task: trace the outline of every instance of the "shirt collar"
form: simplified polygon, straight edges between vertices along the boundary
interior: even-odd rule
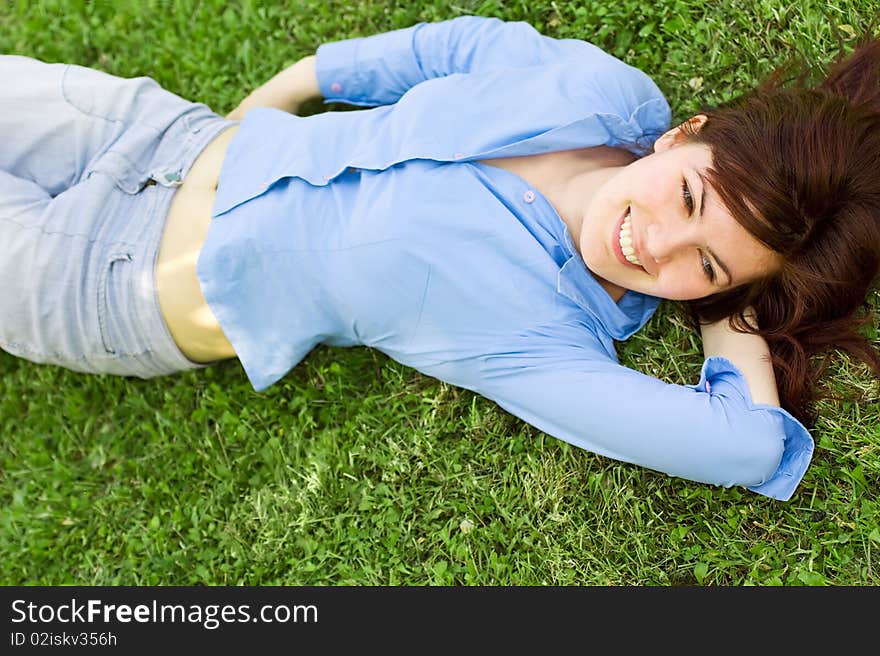
[[[563,223],[564,242],[570,256],[558,272],[557,291],[594,316],[609,335],[614,339],[620,341],[627,339],[641,328],[652,315],[662,299],[627,289],[620,302],[616,303],[590,272],[575,247],[568,228]]]

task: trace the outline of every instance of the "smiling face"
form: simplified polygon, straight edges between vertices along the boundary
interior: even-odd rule
[[[706,178],[706,169],[712,165],[712,153],[707,145],[687,142],[683,132],[676,127],[655,142],[655,152],[619,169],[596,189],[589,202],[578,237],[581,254],[587,267],[601,283],[670,300],[690,300],[700,298],[756,280],[775,271],[780,265],[779,257],[759,242],[739,224],[722,204]],[[698,129],[706,119],[699,116],[690,120]],[[633,250],[628,260],[622,249]],[[624,232],[621,246],[621,228]]]

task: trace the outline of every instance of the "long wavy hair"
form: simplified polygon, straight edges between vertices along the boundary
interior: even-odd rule
[[[880,274],[880,39],[867,34],[846,57],[843,46],[825,78],[810,84],[804,62],[791,61],[774,72],[756,88],[720,106],[701,110],[709,119],[697,133],[685,125],[690,140],[711,146],[714,166],[706,172],[708,179],[734,218],[759,241],[782,256],[782,267],[770,277],[684,304],[693,325],[729,318],[732,329],[760,335],[768,342],[782,406],[807,426],[814,426],[818,381],[827,367],[831,349],[839,349],[866,363],[880,378],[880,352],[861,331],[872,320],[868,296],[877,287]],[[759,329],[751,328],[742,315],[749,306],[754,308]],[[826,354],[819,363],[813,356]]]

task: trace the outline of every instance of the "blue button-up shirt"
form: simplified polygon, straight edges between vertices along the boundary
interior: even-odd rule
[[[256,391],[263,390],[285,375],[317,344],[370,346],[428,375],[481,394],[542,431],[590,451],[688,479],[727,486],[740,485],[784,501],[791,496],[809,464],[814,444],[807,430],[782,408],[752,403],[743,375],[724,357],[707,358],[697,385],[669,384],[619,364],[612,340],[625,340],[647,323],[660,299],[628,290],[616,304],[586,268],[563,221],[545,197],[519,176],[475,160],[606,145],[644,154],[669,126],[670,108],[650,77],[586,42],[545,37],[526,23],[471,16],[322,45],[317,52],[317,77],[324,100],[374,108],[299,117],[269,108],[251,109],[229,146],[221,172],[211,224],[197,269],[202,291]]]

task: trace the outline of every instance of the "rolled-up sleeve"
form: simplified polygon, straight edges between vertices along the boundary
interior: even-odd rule
[[[787,411],[780,407],[766,404],[757,404],[752,402],[747,383],[743,375],[730,360],[719,356],[712,356],[704,361],[699,382],[688,387],[697,391],[705,391],[709,393],[726,394],[743,399],[749,411],[763,417],[770,426],[770,433],[782,440],[782,454],[779,464],[771,477],[763,483],[748,487],[752,491],[783,501],[790,499],[810,464],[814,448],[814,441],[806,428]]]
[[[393,104],[412,87],[427,80],[459,73],[470,73],[540,65],[571,57],[593,54],[600,49],[590,43],[575,39],[557,39],[542,35],[530,24],[476,16],[462,16],[451,20],[433,23],[419,23],[410,27],[364,37],[349,39],[321,44],[316,53],[316,71],[320,90],[326,102],[340,102],[361,106],[371,106]]]
[[[481,389],[477,391],[516,416],[555,437],[592,452],[682,478],[726,487],[740,485],[765,496],[785,501],[792,497],[809,464],[813,450],[813,440],[806,428],[783,408],[753,403],[741,372],[727,359],[715,356],[705,360],[699,382],[694,385],[670,384],[603,358],[587,356],[546,363],[506,353],[485,358]]]

